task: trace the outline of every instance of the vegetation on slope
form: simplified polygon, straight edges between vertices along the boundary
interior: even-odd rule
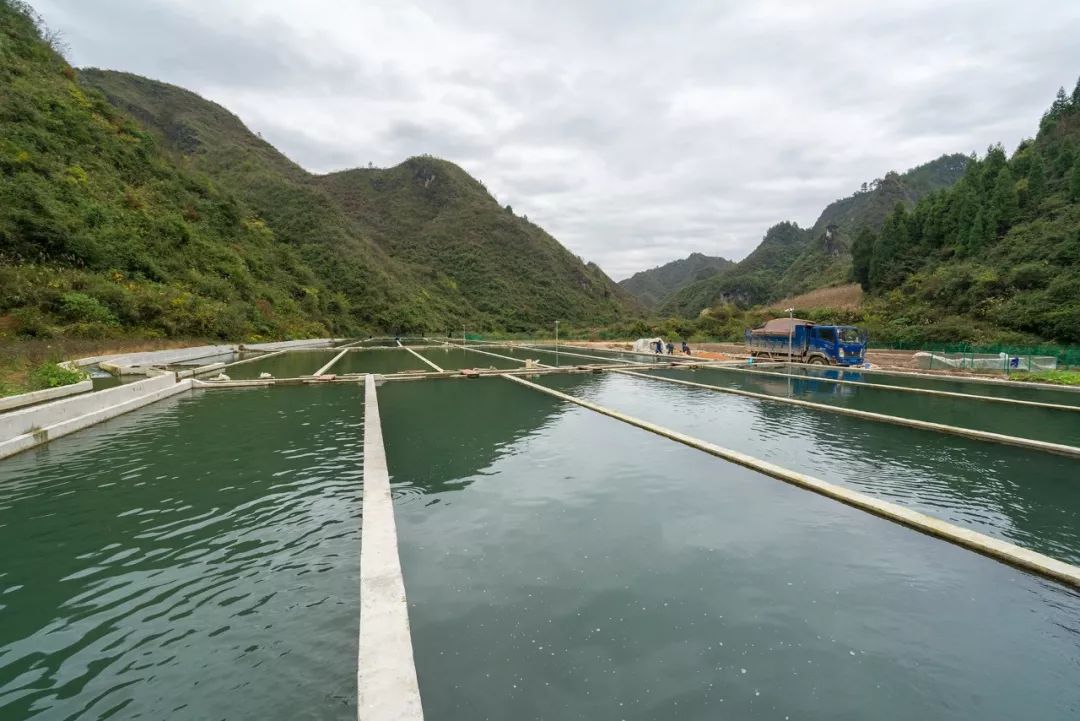
[[[122,73],[74,70],[43,38],[42,27],[30,8],[17,0],[0,0],[0,337],[194,337],[244,339],[353,334],[367,331],[438,332],[465,325],[485,329],[536,327],[556,318],[613,320],[628,310],[627,298],[597,267],[585,265],[539,228],[505,211],[458,167],[432,159],[416,159],[379,174],[388,179],[422,165],[434,167],[445,182],[434,192],[413,174],[398,195],[376,193],[377,221],[354,216],[326,186],[245,128],[231,112],[182,89]],[[492,277],[474,285],[481,272]],[[417,202],[401,202],[410,192]],[[458,189],[446,196],[442,186]]]
[[[746,258],[722,273],[687,286],[670,298],[662,308],[663,312],[674,315],[695,316],[703,309],[718,303],[732,303],[745,307],[765,301],[774,295],[778,279],[806,248],[806,232],[795,223],[784,221],[773,226],[767,231],[761,243]]]
[[[84,83],[102,91],[109,100],[148,127],[183,166],[205,174],[246,203],[276,239],[297,251],[318,279],[332,289],[335,309],[355,327],[430,329],[442,328],[471,313],[454,290],[389,257],[340,211],[332,199],[312,184],[306,172],[244,126],[238,118],[224,108],[181,88],[127,73],[87,69],[79,72]]]
[[[125,73],[86,69],[82,77],[152,129],[187,164],[204,172],[251,206],[278,237],[297,247],[316,273],[355,304],[361,317],[377,319],[377,327],[443,330],[467,323],[471,327],[516,330],[545,325],[554,319],[617,318],[626,311],[625,295],[594,265],[585,264],[537,226],[501,207],[482,185],[455,164],[429,157],[412,158],[394,168],[348,170],[321,177],[309,174],[256,135],[227,110],[184,89]]]
[[[685,317],[696,317],[705,309],[730,303],[743,308],[770,302],[780,297],[847,282],[851,271],[851,246],[856,233],[863,228],[878,229],[897,203],[912,204],[930,192],[950,185],[961,177],[968,160],[964,155],[946,155],[901,174],[890,172],[883,178],[865,185],[852,196],[836,201],[827,206],[810,229],[800,229],[795,223],[783,222],[770,228],[760,245],[746,258],[724,272],[690,285],[670,297],[661,307],[661,313]]]
[[[331,319],[318,282],[292,249],[275,241],[271,232],[249,210],[202,175],[176,168],[150,135],[96,93],[81,87],[72,68],[43,39],[28,9],[10,0],[0,0],[0,213],[0,332],[30,336],[60,333],[88,336],[106,335],[127,327],[163,335],[251,336],[324,334]]]
[[[709,256],[695,252],[684,258],[647,270],[636,273],[632,276],[619,282],[619,286],[635,297],[646,309],[653,310],[658,308],[672,295],[688,285],[709,278],[734,265],[733,261],[720,257]]]
[[[507,330],[525,330],[555,319],[608,321],[616,319],[627,306],[627,296],[594,264],[588,264],[572,254],[541,228],[498,204],[482,184],[453,163],[427,156],[412,158],[390,169],[353,169],[316,178],[318,183],[359,224],[392,255],[422,267],[438,269],[489,325],[498,318]]]
[[[862,233],[854,246],[854,277],[875,297],[877,312],[889,317],[897,333],[928,336],[918,329],[932,328],[934,336],[970,337],[973,328],[1005,329],[997,335],[1018,340],[1040,338],[1066,343],[1080,343],[1080,81],[1070,96],[1062,90],[1042,119],[1035,139],[1022,142],[1010,158],[999,145],[990,148],[983,159],[970,163],[962,179],[952,188],[926,197],[911,209],[898,204],[878,233]]]

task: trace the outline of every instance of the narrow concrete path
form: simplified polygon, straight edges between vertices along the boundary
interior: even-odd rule
[[[344,349],[337,354],[327,363],[314,372],[313,375],[320,376],[328,372],[329,369],[334,365],[345,355],[349,353],[349,349]]]
[[[360,571],[361,602],[357,672],[358,716],[359,721],[422,721],[423,713],[414,660],[405,589],[400,565],[393,505],[374,377],[369,373],[365,380],[364,402],[363,483],[363,510]]]
[[[427,358],[411,348],[405,346],[405,350],[411,353],[436,371],[439,372],[443,372],[444,370],[433,362],[428,359]]]
[[[524,366],[525,362],[520,359],[483,350],[470,346],[466,346],[466,350],[490,356],[513,361],[517,362]],[[537,366],[543,368],[551,368],[551,366],[537,362]]]

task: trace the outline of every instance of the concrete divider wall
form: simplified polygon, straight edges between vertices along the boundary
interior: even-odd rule
[[[325,338],[319,338],[317,339],[309,339],[251,344],[244,344],[240,346],[241,349],[248,350],[272,351],[305,348],[322,348],[331,347],[343,339]]]
[[[236,350],[236,345],[207,345],[185,348],[96,356],[79,359],[73,362],[77,367],[103,363],[123,368],[133,368],[152,365],[163,365],[230,353]]]
[[[120,397],[117,403],[101,407],[84,414],[68,418],[57,423],[5,440],[0,440],[0,459],[4,458],[45,443],[49,441],[88,427],[150,404],[154,402],[191,389],[193,382],[190,378],[182,381],[154,389],[149,389],[143,395]]]
[[[163,389],[171,388],[177,384],[175,374],[168,373],[162,375],[96,392],[68,398],[0,415],[0,442],[25,434],[32,433],[57,424],[119,404],[123,404],[135,399],[143,397]]]
[[[0,398],[0,412],[8,411],[14,409],[43,402],[90,391],[93,387],[92,381],[88,379],[77,383],[10,396]]]

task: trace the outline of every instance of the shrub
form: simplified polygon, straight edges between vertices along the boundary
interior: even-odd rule
[[[49,361],[42,364],[33,369],[29,375],[29,385],[32,390],[37,390],[58,387],[80,382],[88,376],[85,372],[78,370],[71,370],[54,362]]]
[[[11,315],[14,320],[13,329],[16,334],[23,337],[42,338],[50,338],[54,335],[53,330],[48,323],[45,315],[35,308],[28,307],[14,310]]]
[[[117,320],[114,314],[96,298],[80,292],[69,292],[62,295],[60,301],[60,314],[66,319],[73,322],[116,324]]]

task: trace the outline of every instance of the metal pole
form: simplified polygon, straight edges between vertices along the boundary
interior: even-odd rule
[[[792,361],[793,341],[793,314],[794,308],[790,308],[786,310],[789,314],[789,333],[788,362],[791,363]]]
[[[555,345],[556,365],[558,368],[559,364],[559,357],[558,355],[559,351],[558,347],[559,335],[559,320],[555,320]]]

